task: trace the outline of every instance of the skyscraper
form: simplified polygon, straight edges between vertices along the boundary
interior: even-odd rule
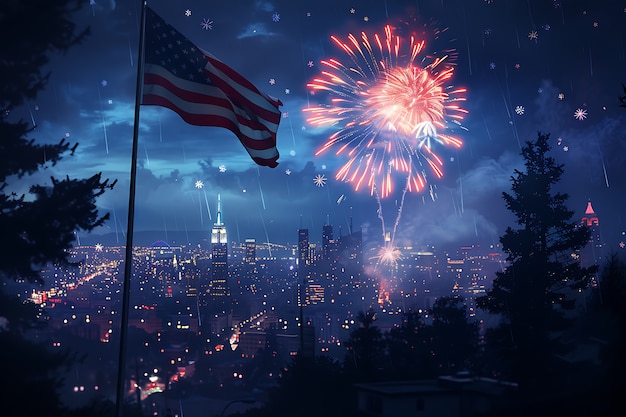
[[[256,263],[256,240],[253,238],[246,238],[244,244],[243,267],[244,284],[248,286],[255,284],[257,280],[258,274]]]
[[[228,254],[227,233],[226,228],[222,221],[221,200],[219,193],[217,199],[217,217],[212,229],[211,236],[212,253],[211,260],[211,276],[208,290],[210,299],[209,303],[214,307],[221,309],[229,309],[230,305],[230,289],[228,283]]]
[[[322,228],[322,258],[326,261],[330,261],[333,257],[334,247],[335,243],[333,239],[333,227],[329,224],[325,224]]]
[[[604,255],[604,244],[601,237],[599,219],[593,208],[590,200],[588,200],[587,206],[584,214],[581,220],[581,224],[589,228],[591,233],[589,241],[586,247],[581,252],[581,261],[584,266],[599,265],[603,259]]]
[[[308,229],[298,229],[298,266],[297,273],[299,281],[298,286],[298,304],[301,308],[304,305],[309,305],[311,302],[310,296],[312,293],[312,285],[314,285],[312,275],[313,261],[312,250],[309,239]],[[315,293],[317,298],[319,294],[319,289]]]
[[[308,229],[298,229],[298,263],[299,269],[306,265],[310,265],[311,261],[310,252],[310,246]]]

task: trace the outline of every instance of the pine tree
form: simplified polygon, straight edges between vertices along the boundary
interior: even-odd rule
[[[40,282],[39,271],[47,262],[67,262],[69,249],[73,244],[76,230],[90,231],[104,223],[109,215],[99,216],[94,200],[112,186],[99,172],[87,179],[72,179],[68,176],[62,179],[51,178],[51,183],[46,185],[32,185],[27,194],[14,193],[33,174],[46,167],[56,165],[64,156],[73,155],[78,144],[69,143],[63,138],[55,145],[39,145],[31,136],[37,131],[22,120],[13,120],[10,112],[34,97],[45,88],[50,74],[41,70],[48,63],[50,52],[65,52],[71,47],[83,41],[88,34],[88,28],[79,32],[70,17],[81,7],[79,0],[52,0],[44,2],[32,0],[2,2],[0,6],[0,34],[5,41],[2,46],[2,64],[0,68],[0,229],[4,233],[0,244],[0,276]]]
[[[400,325],[389,330],[385,335],[385,340],[388,354],[389,366],[392,375],[394,379],[422,379],[431,378],[436,375],[436,369],[431,352],[430,333],[428,328],[421,313],[417,311],[409,311],[404,313]]]
[[[614,409],[622,407],[623,387],[623,379],[626,372],[626,359],[624,355],[626,348],[626,310],[623,305],[626,298],[626,260],[613,252],[602,267],[599,284],[599,296],[593,300],[591,307],[594,312],[593,318],[594,332],[593,336],[606,342],[601,347],[600,357],[602,361],[602,381],[599,388],[603,391],[599,394],[605,396],[607,405]]]
[[[477,322],[469,321],[463,297],[457,296],[447,296],[437,299],[430,311],[433,319],[433,323],[428,330],[433,357],[436,367],[440,373],[452,374],[459,371],[470,368],[478,352],[478,327]]]
[[[357,381],[362,382],[368,380],[376,380],[382,365],[382,360],[384,352],[384,341],[382,332],[374,323],[376,316],[374,310],[370,309],[366,312],[360,311],[357,316],[358,327],[351,330],[349,338],[344,342],[347,352],[344,361],[344,369],[353,374]]]
[[[49,263],[70,264],[69,249],[74,245],[76,230],[90,231],[104,223],[109,215],[99,215],[95,202],[98,197],[113,186],[98,173],[86,179],[51,178],[49,184],[34,184],[34,175],[47,166],[55,165],[68,155],[73,155],[77,145],[67,142],[63,137],[56,145],[38,144],[35,139],[36,129],[22,120],[16,120],[11,113],[44,89],[50,75],[42,71],[52,52],[65,52],[88,36],[88,29],[78,31],[72,17],[81,5],[79,0],[9,0],[0,2],[0,36],[3,40],[0,57],[0,189],[0,281],[20,280],[42,284],[40,269]],[[71,411],[60,400],[58,390],[62,388],[62,371],[76,360],[72,352],[51,352],[48,345],[31,337],[31,330],[43,325],[44,314],[37,306],[24,303],[8,290],[9,285],[2,285],[0,292],[0,343],[7,379],[0,397],[5,410],[15,410],[20,415],[70,415]],[[101,412],[94,409],[85,414],[96,415]],[[14,190],[29,189],[22,194]]]
[[[477,300],[479,307],[501,317],[500,325],[487,333],[487,343],[491,353],[496,355],[494,362],[500,361],[502,375],[518,382],[521,392],[537,392],[558,378],[560,366],[569,349],[558,337],[570,319],[566,313],[576,307],[572,297],[581,289],[586,288],[597,267],[583,268],[575,254],[589,242],[590,231],[571,220],[574,213],[565,206],[569,195],[554,191],[553,187],[559,182],[565,168],[548,155],[550,150],[549,135],[540,133],[534,142],[528,141],[522,149],[525,171],[515,170],[512,178],[512,193],[503,193],[507,209],[515,215],[519,228],[508,227],[500,240],[503,250],[507,255],[508,265],[504,271],[497,272],[492,288]]]

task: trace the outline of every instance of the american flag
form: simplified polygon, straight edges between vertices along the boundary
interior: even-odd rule
[[[182,119],[192,125],[221,127],[228,129],[237,136],[253,160],[259,165],[273,167],[278,165],[279,152],[276,147],[276,135],[281,117],[281,113],[278,107],[282,105],[280,101],[261,92],[249,81],[206,51],[201,50],[148,7],[146,11],[145,46],[145,57],[142,104],[147,105],[156,105],[168,108],[179,114]]]

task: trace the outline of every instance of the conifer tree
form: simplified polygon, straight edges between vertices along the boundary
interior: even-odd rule
[[[550,156],[549,134],[539,132],[536,141],[527,141],[521,152],[524,162],[524,170],[515,170],[512,178],[512,193],[502,193],[507,209],[515,215],[518,228],[508,227],[500,239],[508,264],[505,270],[497,273],[493,285],[484,296],[477,298],[478,306],[501,318],[499,326],[487,332],[487,344],[495,363],[499,359],[501,376],[517,381],[521,392],[537,392],[558,378],[563,360],[569,350],[559,337],[570,319],[566,313],[575,307],[573,296],[581,289],[586,288],[597,267],[583,267],[575,254],[589,242],[590,231],[571,220],[574,213],[565,206],[569,195],[554,190],[564,171],[564,166]]]
[[[478,352],[478,327],[477,322],[469,321],[463,297],[457,296],[445,296],[438,298],[430,311],[433,319],[432,325],[428,328],[430,336],[430,342],[432,354],[432,359],[440,373],[452,374],[456,372],[470,368]]]
[[[391,329],[385,335],[385,340],[388,354],[389,366],[391,372],[394,378],[401,379],[432,378],[437,374],[431,352],[430,333],[428,327],[425,323],[422,313],[413,310],[404,313],[400,325]]]
[[[100,216],[95,205],[96,198],[114,185],[97,173],[86,179],[52,178],[50,184],[32,184],[26,193],[15,193],[29,183],[32,175],[48,166],[56,165],[64,156],[73,155],[77,146],[61,138],[57,145],[38,144],[34,136],[38,131],[22,120],[14,120],[10,113],[45,89],[50,74],[43,71],[51,52],[65,52],[71,47],[81,42],[88,34],[88,28],[79,32],[71,17],[80,7],[79,0],[52,0],[44,2],[25,0],[2,2],[0,6],[0,34],[5,41],[2,45],[0,73],[0,229],[4,235],[0,242],[0,278],[5,277],[40,282],[39,271],[47,262],[66,263],[68,259],[68,249],[73,246],[76,230],[90,231],[104,223],[109,215]]]
[[[360,311],[357,316],[358,327],[355,327],[350,333],[349,337],[344,344],[347,350],[344,362],[344,369],[352,373],[357,381],[362,382],[368,380],[377,380],[379,372],[382,366],[382,360],[384,352],[384,339],[381,330],[374,323],[376,319],[376,314],[371,308],[367,311]]]
[[[36,143],[37,130],[22,120],[16,120],[12,112],[44,89],[50,74],[43,71],[53,52],[64,52],[85,39],[89,29],[79,31],[71,18],[81,5],[80,0],[8,0],[0,2],[0,36],[3,40],[0,50],[0,226],[3,235],[0,241],[0,284],[13,280],[42,284],[40,270],[49,263],[70,264],[68,249],[74,245],[76,230],[90,231],[104,223],[109,216],[99,214],[94,201],[112,185],[98,173],[88,178],[51,178],[47,185],[33,180],[35,174],[46,167],[55,165],[66,156],[73,155],[77,145],[67,142],[64,137],[54,145]],[[43,312],[36,306],[19,299],[8,290],[9,285],[2,285],[0,292],[0,342],[6,381],[0,393],[3,408],[24,416],[65,415],[99,415],[106,411],[93,408],[73,411],[60,401],[59,390],[63,388],[62,372],[77,359],[70,351],[50,351],[49,345],[32,337],[31,330],[45,324]]]
[[[606,342],[601,347],[600,357],[602,361],[602,371],[601,393],[606,399],[605,403],[613,409],[621,408],[623,400],[623,379],[626,372],[626,359],[624,355],[626,348],[626,310],[623,303],[626,298],[626,261],[616,253],[612,253],[602,267],[599,284],[600,296],[593,300],[591,308],[596,312],[593,316],[595,327],[599,332],[592,335]],[[599,320],[601,326],[596,325]]]

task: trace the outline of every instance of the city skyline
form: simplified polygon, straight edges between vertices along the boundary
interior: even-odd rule
[[[623,301],[626,272],[626,177],[621,173],[626,148],[626,0],[606,3],[581,0],[244,0],[233,2],[150,0],[58,0],[41,7],[32,0],[10,4],[0,19],[15,42],[7,44],[7,97],[3,117],[7,138],[7,177],[3,180],[8,238],[3,255],[0,332],[7,371],[6,397],[26,415],[102,415],[187,417],[243,414],[247,416],[448,414],[455,415],[608,415],[621,400],[617,388],[626,368]]]
[[[273,169],[255,166],[235,136],[225,129],[189,126],[169,109],[141,106],[135,222],[136,236],[145,231],[161,232],[161,240],[177,232],[209,233],[216,217],[215,199],[221,194],[225,222],[229,225],[231,240],[242,241],[247,238],[279,243],[294,241],[297,228],[308,228],[315,242],[326,222],[348,231],[350,221],[363,231],[365,241],[380,242],[397,227],[397,246],[410,242],[437,245],[477,242],[495,244],[512,221],[500,193],[510,191],[510,176],[522,167],[519,153],[524,141],[535,139],[538,129],[551,133],[552,154],[566,169],[559,190],[570,194],[568,205],[578,220],[590,199],[602,220],[603,235],[609,248],[620,251],[626,228],[621,210],[626,204],[623,164],[625,111],[617,104],[626,71],[624,52],[626,11],[617,4],[590,4],[580,1],[476,2],[444,1],[392,1],[294,3],[289,1],[243,1],[239,6],[193,2],[183,5],[163,0],[151,0],[148,5],[197,45],[206,49],[245,76],[264,92],[281,99],[283,116],[278,132],[279,166]],[[305,110],[330,103],[331,94],[308,87],[325,72],[322,60],[351,61],[331,37],[347,42],[350,34],[382,35],[389,24],[405,44],[412,34],[426,42],[419,63],[424,65],[447,52],[454,71],[448,87],[464,89],[462,106],[468,111],[458,125],[446,120],[441,130],[463,142],[459,149],[433,141],[432,147],[442,161],[442,178],[426,168],[426,188],[402,196],[403,177],[396,178],[394,191],[379,202],[366,185],[355,191],[355,184],[335,178],[346,159],[334,149],[317,153],[339,126],[314,126]],[[99,171],[119,183],[97,200],[98,207],[112,218],[91,236],[78,232],[78,241],[96,244],[100,236],[111,232],[119,243],[125,243],[133,107],[137,65],[139,2],[95,2],[76,13],[78,27],[91,26],[91,35],[66,54],[51,57],[49,86],[41,95],[10,113],[37,126],[31,135],[44,143],[55,143],[62,137],[79,143],[76,154],[34,176],[46,184],[50,176],[80,176]],[[30,184],[27,178],[10,184],[17,193],[25,192]]]

